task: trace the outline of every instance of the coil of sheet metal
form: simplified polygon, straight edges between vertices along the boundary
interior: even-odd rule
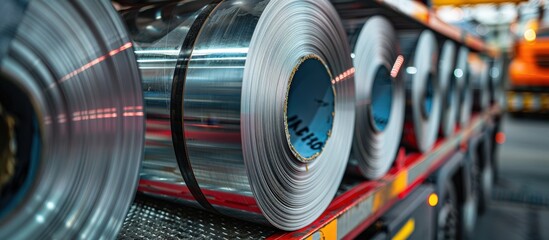
[[[459,95],[459,110],[458,123],[460,127],[464,127],[468,125],[471,117],[472,105],[472,90],[470,72],[470,67],[468,59],[469,51],[467,47],[461,46],[459,50],[456,66],[454,73],[457,80],[457,84]]]
[[[115,238],[134,196],[137,185],[144,138],[144,124],[140,76],[130,42],[121,19],[109,1],[50,1],[34,0],[29,3],[1,66],[2,77],[0,81],[0,127],[10,134],[2,134],[0,141],[0,239],[82,238],[86,239]]]
[[[454,42],[447,40],[442,44],[441,53],[439,61],[439,80],[442,96],[442,112],[440,128],[440,132],[442,136],[447,137],[451,136],[455,130],[458,112],[458,94],[456,84],[456,78],[454,73],[455,69],[456,55],[456,48]]]
[[[382,177],[389,169],[397,154],[401,138],[404,119],[405,94],[403,82],[398,74],[404,58],[398,53],[398,44],[395,32],[391,24],[386,18],[379,16],[359,16],[355,14],[349,14],[354,18],[345,19],[346,14],[341,14],[347,32],[351,40],[352,54],[355,70],[356,107],[355,130],[351,157],[349,161],[350,171],[359,173],[366,178],[375,179]],[[359,13],[361,9],[355,9],[355,13]],[[363,19],[360,25],[357,19]],[[336,5],[336,9],[343,6]]]
[[[214,212],[262,223],[268,223],[283,230],[293,230],[308,225],[325,210],[335,193],[343,175],[351,147],[354,122],[354,71],[345,33],[335,10],[328,1],[308,0],[265,1],[253,0],[229,1],[193,1],[154,5],[127,10],[122,13],[133,36],[139,64],[143,77],[147,119],[146,147],[140,191],[197,205]]]
[[[405,66],[404,76],[406,89],[406,110],[404,127],[403,131],[402,142],[406,147],[423,152],[428,151],[433,145],[438,135],[441,113],[441,98],[442,98],[438,76],[438,67],[434,63],[438,62],[438,49],[436,40],[434,34],[429,30],[424,30],[420,32],[414,31],[403,31],[399,32],[399,39],[400,45],[404,54]]]
[[[471,74],[471,82],[473,90],[473,111],[483,111],[487,109],[490,103],[490,99],[489,72],[490,68],[488,66],[487,58],[476,53],[470,54]]]
[[[504,58],[502,54],[492,60],[490,71],[490,81],[491,103],[497,103],[501,107],[505,107],[504,81],[504,69],[503,71],[504,63]]]

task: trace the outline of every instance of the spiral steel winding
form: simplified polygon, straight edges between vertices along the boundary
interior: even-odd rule
[[[458,113],[458,102],[459,98],[457,88],[457,80],[455,75],[456,49],[455,44],[449,40],[445,40],[441,49],[441,53],[439,61],[439,79],[442,96],[442,112],[440,128],[441,137],[450,137],[454,132],[456,125]]]
[[[442,104],[442,97],[440,89],[440,82],[438,78],[438,68],[434,63],[438,63],[437,43],[434,34],[429,30],[423,30],[422,32],[412,31],[403,31],[399,32],[400,45],[404,54],[405,66],[404,76],[406,89],[406,111],[402,142],[406,147],[423,152],[430,150],[434,144],[438,134],[440,123]]]
[[[485,111],[489,107],[490,103],[491,94],[490,87],[490,68],[488,65],[488,57],[484,56],[479,56],[479,54],[472,54],[476,60],[473,61],[472,71],[472,75],[473,101],[473,110],[478,111]]]
[[[493,59],[492,60],[490,70],[490,78],[489,78],[491,97],[491,103],[497,103],[501,107],[505,107],[504,80],[504,56],[500,55]]]
[[[314,0],[261,1],[257,0],[237,1],[188,2],[152,5],[122,12],[131,32],[144,81],[143,86],[147,111],[147,138],[140,191],[177,200],[217,212],[256,222],[267,223],[284,230],[294,230],[305,226],[317,218],[327,207],[336,191],[345,169],[351,146],[354,123],[354,72],[345,33],[337,14],[329,2]]]
[[[0,171],[0,176],[9,179],[0,186],[0,239],[82,238],[87,239],[114,238],[120,228],[136,189],[144,139],[144,125],[140,76],[125,28],[109,1],[49,1],[35,0],[30,1],[1,64],[0,99],[0,128],[7,128],[10,134],[1,136],[0,152],[7,149],[9,158],[1,167],[9,166],[7,171]]]
[[[469,63],[468,59],[469,55],[469,51],[467,47],[461,46],[459,50],[457,62],[456,64],[455,75],[457,79],[457,84],[459,95],[459,108],[458,123],[460,127],[464,127],[468,125],[470,121],[473,101],[472,91],[471,76]]]
[[[385,17],[361,15],[363,9],[358,8],[351,13],[347,9],[342,16],[353,50],[352,55],[355,69],[356,109],[355,128],[352,152],[350,160],[350,171],[359,173],[363,176],[370,179],[377,179],[386,174],[396,157],[400,142],[404,120],[405,93],[403,81],[399,75],[400,68],[403,64],[404,58],[399,54],[396,34],[390,22]]]

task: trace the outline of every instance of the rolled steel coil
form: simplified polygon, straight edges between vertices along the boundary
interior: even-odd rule
[[[501,55],[493,59],[490,70],[490,81],[491,103],[497,103],[501,107],[505,107],[504,80],[504,57]]]
[[[457,80],[455,76],[456,52],[456,46],[451,40],[445,40],[440,51],[441,52],[439,62],[439,80],[442,96],[442,112],[440,128],[440,135],[447,138],[453,134],[456,126],[458,111],[458,102],[459,98],[457,90]]]
[[[0,126],[3,130],[0,139],[0,239],[48,239],[52,238],[87,239],[115,238],[135,194],[143,150],[144,130],[143,104],[140,77],[132,47],[120,17],[109,1],[51,1],[35,0],[30,1],[1,64],[0,95]]]
[[[459,50],[458,57],[454,74],[457,80],[457,84],[459,95],[459,111],[458,122],[460,127],[464,127],[468,125],[471,117],[472,105],[472,90],[470,72],[470,68],[468,59],[469,51],[467,47],[461,46]]]
[[[490,103],[490,86],[489,71],[490,69],[487,61],[487,57],[483,56],[476,54],[471,54],[474,60],[470,61],[472,65],[471,70],[471,80],[473,91],[473,110],[482,112],[486,110]]]
[[[405,93],[403,81],[398,74],[404,58],[399,55],[397,37],[392,25],[387,19],[381,16],[373,16],[366,18],[358,18],[364,21],[358,25],[355,14],[353,18],[347,19],[342,15],[346,29],[351,40],[352,54],[355,69],[356,111],[354,139],[349,164],[350,171],[359,173],[363,176],[370,179],[376,179],[385,175],[396,157],[399,148],[404,119]]]
[[[414,31],[403,31],[399,32],[399,40],[404,56],[405,70],[403,71],[404,75],[406,91],[406,110],[404,127],[402,139],[403,145],[411,149],[425,152],[431,149],[437,138],[439,130],[442,102],[442,98],[438,76],[438,68],[436,64],[432,64],[438,62],[438,51],[437,42],[433,33],[429,30],[424,30],[420,32]]]
[[[132,34],[142,75],[147,113],[147,128],[145,157],[139,190],[146,193],[175,200],[227,215],[251,221],[270,224],[283,230],[294,230],[305,226],[317,218],[326,208],[335,194],[344,172],[351,147],[354,122],[354,71],[345,33],[335,10],[328,1],[308,0],[265,1],[253,0],[192,2],[152,5],[122,12]]]

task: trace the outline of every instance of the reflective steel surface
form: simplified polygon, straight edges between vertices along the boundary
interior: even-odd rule
[[[406,89],[406,111],[403,138],[403,144],[408,147],[423,152],[430,150],[434,143],[438,135],[442,106],[442,97],[440,89],[440,82],[438,76],[438,68],[436,64],[432,64],[438,62],[438,49],[436,40],[434,34],[429,30],[424,30],[420,32],[414,31],[399,31],[399,40],[404,56],[408,60],[405,64],[404,76]]]
[[[505,107],[505,96],[504,92],[505,82],[504,56],[502,54],[491,60],[490,73],[489,71],[490,78],[489,78],[491,94],[491,102],[499,103],[500,107]]]
[[[460,108],[458,118],[458,122],[461,127],[468,126],[471,116],[472,106],[473,102],[472,89],[470,67],[468,59],[469,51],[467,47],[461,46],[458,53],[458,57],[456,65],[456,69],[454,73],[457,79],[459,95],[459,104]]]
[[[352,11],[353,7],[342,4],[335,4],[336,8],[340,11],[341,16],[344,20],[344,24],[353,48],[352,56],[354,61],[356,92],[356,114],[354,138],[349,170],[358,173],[367,178],[374,179],[382,177],[388,171],[394,160],[398,151],[403,128],[405,100],[404,83],[402,77],[402,65],[405,60],[397,48],[398,44],[397,37],[392,25],[386,18],[379,16],[370,16],[371,12],[359,8]]]
[[[459,105],[458,102],[459,98],[457,88],[457,81],[454,74],[456,61],[456,46],[451,40],[447,40],[442,44],[439,62],[439,77],[442,99],[441,98],[442,104],[440,131],[441,135],[445,137],[451,136],[455,130]]]
[[[194,21],[208,3],[208,1],[182,1],[184,2],[154,5],[123,11],[121,14],[128,28],[133,41],[138,64],[142,75],[144,100],[146,105],[146,144],[144,159],[141,174],[142,179],[174,183],[184,184],[176,159],[171,131],[170,114],[172,87],[177,64],[183,43]]]
[[[23,116],[19,110],[31,110],[32,114],[17,119],[16,129],[34,129],[27,142],[18,139],[17,148],[18,157],[16,169],[19,163],[26,162],[28,173],[23,184],[10,193],[16,194],[10,203],[0,206],[0,239],[38,239],[45,238],[88,239],[111,238],[115,237],[128,210],[136,189],[143,146],[144,124],[140,77],[130,41],[117,13],[109,1],[49,1],[35,0],[30,2],[6,56],[1,63],[2,86],[10,84],[23,93],[16,96],[2,93],[2,106],[13,114]],[[30,107],[23,107],[26,99]]]
[[[474,62],[474,69],[473,73],[474,78],[472,79],[473,95],[474,110],[480,111],[484,111],[489,107],[491,94],[490,89],[490,68],[488,64],[488,57],[482,56],[475,54],[475,56],[478,60]]]
[[[147,111],[147,147],[140,191],[186,202],[192,202],[210,210],[256,222],[268,223],[285,230],[293,230],[309,224],[326,208],[334,195],[343,174],[350,149],[354,115],[354,86],[352,66],[344,31],[333,7],[326,1],[251,1],[222,1],[206,14],[183,5],[194,1],[183,2],[180,11],[177,6],[165,9],[154,6],[143,7],[132,19],[132,13],[124,12],[124,17],[129,24],[136,23],[138,31],[132,31],[143,76],[146,104],[152,108]],[[333,127],[321,153],[310,162],[301,161],[290,149],[284,122],[284,109],[290,77],[304,56],[315,55],[323,62],[332,79],[328,80],[335,91]],[[148,30],[158,30],[162,37],[146,43],[140,37],[148,34]],[[166,12],[185,12],[181,17],[164,18]],[[188,49],[180,49],[188,40],[194,43]],[[184,83],[181,93],[172,87]],[[179,129],[176,121],[183,121],[183,129]],[[146,55],[158,49],[157,56]],[[186,28],[197,35],[187,35]],[[179,96],[183,97],[181,102],[174,100]]]

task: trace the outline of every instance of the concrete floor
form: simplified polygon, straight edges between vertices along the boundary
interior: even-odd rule
[[[514,118],[506,117],[503,123],[503,130],[506,135],[506,142],[498,148],[498,162],[499,176],[494,191],[494,197],[485,214],[478,219],[473,239],[549,239],[549,119]]]

